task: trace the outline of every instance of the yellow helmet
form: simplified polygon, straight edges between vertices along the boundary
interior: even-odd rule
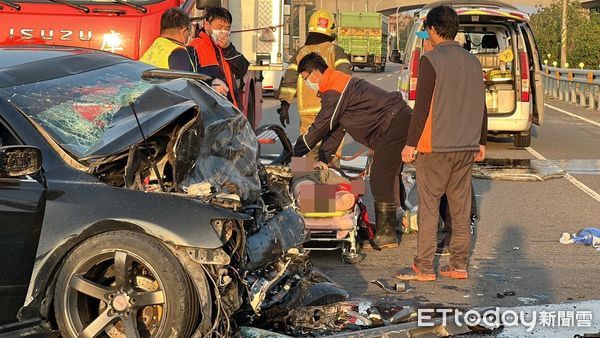
[[[308,29],[309,33],[319,33],[324,34],[328,36],[335,36],[335,19],[332,13],[325,9],[319,9],[312,14],[309,20]]]

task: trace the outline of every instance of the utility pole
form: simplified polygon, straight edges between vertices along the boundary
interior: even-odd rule
[[[396,10],[396,48],[399,52],[400,46],[400,37],[399,24],[400,18],[399,14],[400,6],[399,4]]]
[[[295,30],[295,22],[294,17],[296,16],[297,10],[295,6],[293,1],[291,1],[290,4],[291,8],[290,9],[290,17],[288,18],[289,26],[289,50],[288,52],[290,57],[294,54],[297,48],[296,48],[294,36]]]
[[[307,25],[306,18],[306,4],[303,0],[299,8],[299,38],[300,44],[304,44],[304,43],[306,39],[306,23]]]
[[[568,0],[562,0],[562,16],[561,39],[561,55],[560,53],[561,60],[560,67],[564,67],[567,62],[567,28],[568,6]]]

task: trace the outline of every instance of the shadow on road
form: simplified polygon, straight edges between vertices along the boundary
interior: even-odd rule
[[[471,277],[475,282],[472,290],[477,294],[483,294],[473,306],[507,306],[540,304],[547,303],[553,296],[547,292],[552,289],[552,282],[546,269],[538,262],[529,259],[525,254],[528,246],[526,224],[511,224],[504,226],[500,225],[499,231],[494,231],[498,236],[496,240],[496,246],[490,248],[489,255],[479,255],[471,260]]]

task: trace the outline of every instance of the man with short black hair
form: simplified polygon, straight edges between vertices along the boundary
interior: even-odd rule
[[[421,57],[417,85],[417,95],[406,146],[402,152],[403,162],[413,162],[417,151],[416,172],[419,201],[417,253],[412,267],[399,272],[396,277],[403,280],[436,281],[433,263],[436,247],[440,200],[446,194],[452,222],[452,236],[449,243],[450,265],[438,269],[441,276],[458,279],[468,279],[468,259],[471,235],[470,226],[471,196],[471,170],[474,161],[481,161],[485,156],[485,149],[487,129],[487,116],[481,65],[476,57],[463,49],[461,45],[454,40],[459,28],[458,14],[449,6],[438,6],[428,12],[424,25],[434,49]]]
[[[318,157],[320,162],[316,166],[326,169],[347,132],[356,141],[374,150],[370,179],[371,190],[374,197],[376,218],[375,237],[372,242],[378,248],[397,247],[399,241],[396,231],[398,224],[396,202],[395,182],[400,173],[402,164],[401,151],[405,144],[412,111],[398,91],[388,92],[362,79],[354,78],[344,72],[335,70],[317,53],[310,53],[302,58],[298,64],[298,72],[302,77],[304,85],[318,91],[321,99],[321,107],[315,119],[306,132],[299,137],[294,146],[294,156],[305,156],[321,142]]]
[[[308,24],[308,34],[302,46],[292,57],[277,90],[274,95],[276,99],[280,101],[280,106],[277,110],[282,127],[290,124],[290,105],[296,97],[299,117],[299,134],[306,133],[309,127],[314,121],[321,107],[321,100],[316,89],[304,86],[304,82],[299,76],[298,65],[301,59],[311,53],[316,53],[322,57],[329,67],[347,74],[351,74],[352,66],[347,55],[341,47],[335,43],[336,37],[336,26],[334,14],[325,9],[319,9],[311,15]],[[311,153],[317,158],[317,148]],[[343,150],[339,148],[337,153],[340,157]],[[339,166],[339,161],[336,157],[334,164]]]
[[[250,64],[246,58],[237,50],[230,40],[230,32],[232,20],[232,15],[227,9],[220,7],[216,7],[207,9],[204,18],[203,27],[200,31],[197,38],[193,39],[190,45],[195,48],[198,55],[199,68],[199,72],[210,76],[214,79],[212,84],[213,88],[226,97],[237,107],[241,109],[242,105],[241,89],[236,80],[242,80],[247,72]]]
[[[161,34],[141,57],[140,61],[153,65],[160,68],[185,71],[194,72],[197,70],[197,62],[195,53],[193,49],[188,50],[186,46],[189,43],[191,35],[190,19],[188,15],[179,8],[171,8],[164,12],[161,18]]]

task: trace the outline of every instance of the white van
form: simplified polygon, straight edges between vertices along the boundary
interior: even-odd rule
[[[444,2],[433,3],[424,7],[416,16],[401,63],[403,64],[398,86],[405,100],[413,107],[416,96],[416,91],[419,62],[423,49],[423,40],[416,36],[416,32],[423,30],[423,23],[429,10],[442,4],[451,5],[459,15],[460,27],[456,40],[460,42],[464,48],[477,56],[481,63],[486,86],[486,102],[488,110],[488,134],[498,137],[513,137],[515,147],[528,147],[531,142],[531,124],[541,125],[543,120],[544,106],[544,94],[542,86],[541,61],[533,33],[529,25],[529,16],[510,5],[499,2],[488,1],[460,2]]]

